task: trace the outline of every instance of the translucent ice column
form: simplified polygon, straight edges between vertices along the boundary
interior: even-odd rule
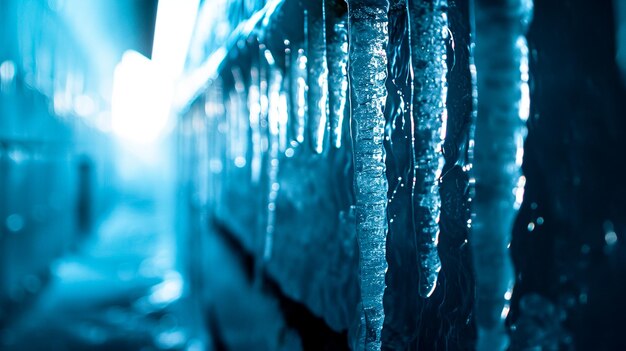
[[[387,227],[386,215],[388,186],[385,171],[385,157],[383,143],[385,120],[383,111],[387,93],[385,85],[387,70],[386,47],[388,43],[388,20],[387,15],[389,4],[387,0],[349,0],[348,5],[349,39],[349,57],[351,93],[351,112],[354,147],[357,234],[360,256],[361,294],[365,326],[365,346],[367,350],[379,350],[381,346],[381,333],[384,317],[382,301],[385,285],[385,275],[387,268],[385,255]]]
[[[308,112],[309,116],[308,125],[309,138],[315,152],[322,153],[323,149],[325,136],[327,131],[328,111],[328,67],[326,49],[326,10],[324,1],[320,1],[319,5],[321,8],[321,16],[315,16],[311,15],[307,16],[308,34],[308,52],[309,56],[308,69]]]
[[[414,193],[413,200],[419,270],[419,292],[421,297],[429,297],[435,289],[441,265],[437,250],[441,201],[439,190],[439,182],[444,160],[442,152],[442,144],[445,133],[447,84],[446,79],[447,68],[445,40],[448,34],[447,19],[447,0],[409,0],[411,62],[414,75],[414,91],[412,103],[414,130],[415,159],[414,168]]]
[[[478,330],[477,350],[505,350],[508,344],[504,321],[507,315],[514,281],[514,273],[508,248],[514,219],[522,199],[525,179],[520,170],[523,153],[523,142],[526,131],[525,124],[529,111],[528,66],[528,51],[524,37],[532,12],[532,0],[475,0],[475,19],[476,39],[475,58],[477,77],[478,112],[476,121],[473,172],[475,179],[475,195],[473,201],[474,218],[471,239],[476,277],[477,294],[475,307]]]
[[[331,132],[331,145],[337,148],[341,148],[342,140],[343,120],[347,103],[348,79],[347,75],[348,51],[347,14],[342,6],[343,0],[326,0],[327,5],[326,18],[328,68],[329,72],[328,76],[329,98],[329,109]]]

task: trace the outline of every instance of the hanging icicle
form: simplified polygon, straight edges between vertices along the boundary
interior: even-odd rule
[[[262,155],[263,151],[262,146],[262,127],[261,129],[262,110],[261,106],[262,94],[261,90],[262,86],[261,68],[258,59],[253,59],[250,69],[250,83],[248,87],[249,124],[251,132],[252,159],[251,162],[251,180],[253,184],[257,184],[261,181],[262,163]]]
[[[308,134],[313,150],[317,153],[322,153],[324,145],[324,140],[327,135],[328,111],[328,68],[326,50],[326,13],[324,1],[321,1],[321,16],[313,16],[312,14],[307,17],[308,23],[308,55],[309,53],[308,76]]]
[[[413,201],[419,269],[419,294],[423,297],[429,297],[435,289],[441,265],[437,250],[441,201],[439,190],[439,182],[443,165],[442,143],[445,135],[447,85],[446,80],[447,69],[445,40],[448,34],[447,19],[447,0],[409,0],[411,54],[414,77],[414,91],[412,105],[413,112],[415,156],[414,173],[414,192]]]
[[[357,228],[357,234],[360,256],[361,295],[365,326],[365,349],[370,350],[381,350],[381,333],[384,317],[382,300],[385,287],[387,222],[386,213],[388,187],[385,172],[385,157],[383,144],[385,121],[383,111],[387,93],[385,85],[387,73],[388,15],[389,2],[385,0],[350,0],[348,4],[350,77],[351,91],[351,113],[353,129]]]
[[[514,272],[508,248],[514,219],[523,197],[525,179],[521,174],[521,164],[523,153],[523,142],[526,132],[525,121],[528,117],[529,106],[528,85],[528,51],[524,36],[532,15],[532,0],[500,1],[475,0],[476,47],[475,52],[478,106],[475,135],[473,175],[475,179],[475,194],[473,202],[473,226],[471,240],[476,276],[477,292],[475,308],[478,328],[477,350],[505,350],[509,343],[504,323],[508,313],[514,280]]]
[[[268,116],[268,134],[269,139],[268,152],[269,159],[268,172],[268,188],[267,203],[266,207],[267,211],[267,218],[263,256],[264,261],[268,261],[271,259],[274,237],[276,217],[276,201],[280,186],[278,182],[280,138],[281,119],[286,115],[286,109],[284,105],[281,101],[281,92],[283,76],[280,70],[276,65],[274,58],[269,50],[266,49],[263,54],[268,65],[268,103],[269,107]]]
[[[291,115],[290,120],[292,139],[300,143],[304,143],[305,132],[305,128],[307,117],[307,97],[308,93],[307,76],[308,56],[307,58],[308,26],[308,12],[304,9],[303,18],[303,32],[304,42],[301,47],[294,46],[294,50],[289,52],[289,74],[291,102]]]
[[[342,144],[343,121],[347,104],[348,76],[347,68],[348,64],[348,40],[347,13],[345,9],[345,2],[342,0],[325,0],[327,4],[326,19],[328,68],[329,72],[329,109],[331,133],[331,145],[339,149]]]

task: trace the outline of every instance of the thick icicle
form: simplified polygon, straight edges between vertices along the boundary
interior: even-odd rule
[[[327,2],[326,9],[327,51],[329,75],[329,109],[331,132],[331,145],[339,149],[342,144],[342,137],[343,123],[347,102],[348,80],[347,73],[348,57],[348,42],[347,19],[347,13],[344,8],[345,4],[343,0],[324,0]]]
[[[413,111],[415,158],[413,203],[419,266],[419,294],[423,297],[429,297],[435,289],[441,265],[437,250],[441,201],[439,190],[439,181],[443,165],[442,143],[445,133],[447,85],[446,80],[447,69],[445,40],[448,33],[447,20],[447,0],[409,0],[409,6],[412,66],[414,75],[414,92],[412,104]]]
[[[357,234],[360,256],[360,275],[361,295],[365,326],[365,349],[370,350],[379,350],[381,346],[381,333],[384,317],[382,301],[385,287],[386,259],[386,240],[387,228],[386,211],[388,186],[385,171],[385,157],[383,144],[385,121],[383,111],[387,92],[385,85],[387,66],[386,47],[388,43],[388,23],[387,14],[389,3],[385,0],[350,0],[348,4],[350,57],[351,115],[353,128],[356,200]]]
[[[328,119],[328,69],[326,51],[326,45],[325,6],[324,1],[320,1],[322,9],[320,17],[312,15],[308,15],[308,52],[309,56],[308,69],[308,84],[309,88],[308,95],[308,136],[315,152],[320,153],[323,151],[324,141],[326,134]]]
[[[524,123],[528,116],[528,67],[527,48],[524,36],[532,13],[532,0],[475,0],[476,47],[475,54],[478,96],[478,110],[475,133],[474,163],[475,193],[473,204],[474,219],[471,239],[476,277],[477,290],[476,311],[478,330],[477,350],[505,350],[508,344],[508,338],[503,321],[507,316],[514,278],[514,273],[508,248],[515,215],[523,197],[524,178],[521,174],[520,169],[523,152],[523,141],[526,131]]]

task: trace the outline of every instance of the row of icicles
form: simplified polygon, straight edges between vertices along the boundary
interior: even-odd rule
[[[366,211],[381,211],[375,199],[382,194],[387,195],[385,173],[383,140],[385,131],[383,112],[386,94],[385,79],[397,78],[387,69],[387,60],[399,63],[398,53],[389,49],[389,16],[408,15],[408,28],[403,32],[409,42],[410,57],[404,58],[411,73],[411,93],[403,107],[412,128],[412,201],[415,241],[417,246],[419,273],[419,294],[426,299],[435,290],[441,265],[437,251],[441,201],[438,188],[443,165],[442,144],[445,134],[447,85],[446,44],[448,38],[447,0],[427,1],[349,1],[348,11],[337,1],[320,1],[321,16],[311,16],[305,9],[302,27],[304,39],[300,46],[284,40],[281,50],[270,50],[253,37],[247,41],[258,52],[251,54],[252,62],[246,70],[238,65],[229,65],[222,73],[223,90],[220,96],[207,96],[207,115],[212,116],[226,116],[224,132],[228,135],[229,146],[226,151],[237,168],[250,167],[252,183],[260,183],[262,175],[264,155],[268,155],[268,195],[266,232],[263,258],[271,259],[277,195],[280,189],[278,178],[280,158],[296,156],[300,144],[307,144],[313,154],[325,155],[332,148],[340,149],[344,141],[344,116],[350,116],[355,168],[356,186],[356,208],[365,211],[362,216],[357,215],[357,232],[361,253],[361,285],[366,333],[364,341],[368,349],[380,348],[380,334],[383,316],[382,297],[385,285],[386,262],[378,257],[366,263],[369,247],[384,247],[384,238],[370,233],[387,233],[386,212],[381,215]],[[507,301],[510,297],[511,276],[483,277],[489,269],[478,269],[477,282],[479,294],[484,279],[501,280],[500,285],[505,287]],[[516,185],[519,174],[519,163],[515,162],[516,169],[499,170],[507,164],[493,166],[492,172],[501,172]],[[521,136],[523,126],[514,123],[514,129],[502,132]],[[473,235],[508,237],[508,233],[480,233],[475,230]],[[477,79],[478,93],[484,87],[487,96],[490,86]],[[475,256],[492,248],[473,246]],[[524,52],[515,51],[512,60],[523,61]],[[514,93],[511,105],[521,108],[519,96]],[[524,90],[518,69],[515,88]],[[478,320],[479,330],[493,330],[491,325],[483,326]],[[375,188],[369,184],[384,184],[385,189]],[[508,255],[506,248],[497,247],[498,252]],[[488,58],[477,58],[479,69],[481,61],[485,63]],[[514,215],[515,207],[503,209]],[[475,222],[482,223],[487,219],[476,218]],[[478,309],[495,307],[478,305]],[[496,333],[499,340],[507,337]],[[476,104],[481,113],[480,99]],[[485,39],[485,49],[491,43]],[[507,308],[504,302],[496,306]],[[371,290],[372,296],[362,294]],[[474,153],[482,153],[478,146]],[[373,72],[385,73],[369,76]]]

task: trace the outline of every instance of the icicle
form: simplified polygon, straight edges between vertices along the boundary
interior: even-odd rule
[[[290,112],[292,107],[290,104],[289,79],[282,79],[282,84],[280,92],[280,108],[278,120],[279,128],[279,151],[285,153],[289,141],[288,137],[289,133],[289,128],[288,130]],[[285,70],[286,74],[289,74],[291,54],[290,44],[289,40],[284,40]]]
[[[429,297],[435,289],[441,265],[437,250],[441,201],[438,184],[444,160],[442,152],[443,131],[442,124],[446,117],[446,99],[447,93],[446,72],[447,74],[445,40],[448,32],[447,23],[447,0],[409,0],[409,6],[412,66],[414,77],[414,92],[412,104],[413,112],[415,156],[414,173],[414,194],[413,199],[419,267],[419,294],[423,297]]]
[[[296,53],[290,52],[291,61],[290,62],[290,81],[291,99],[292,113],[296,113],[291,119],[291,131],[295,139],[298,143],[302,143],[304,139],[307,110],[307,95],[308,91],[307,80],[307,55],[304,48],[299,48]],[[305,42],[303,46],[307,47],[308,26],[307,22],[308,14],[306,10],[304,12],[304,37]]]
[[[260,88],[261,82],[260,71],[258,63],[253,61],[250,71],[251,81],[248,90],[249,123],[251,131],[252,157],[251,162],[251,180],[253,184],[260,182],[261,174],[262,148],[261,135],[261,127],[260,123],[261,115],[261,93]]]
[[[331,145],[339,149],[342,144],[342,139],[343,122],[347,100],[348,82],[347,72],[348,58],[348,42],[347,19],[347,13],[343,7],[346,4],[341,0],[325,0],[327,3],[326,10],[327,22],[326,26],[327,34],[327,47],[329,78],[329,108],[331,132]]]
[[[387,92],[385,85],[387,66],[386,47],[388,43],[388,21],[387,14],[389,3],[385,0],[349,0],[348,6],[350,52],[351,115],[353,124],[357,234],[360,253],[360,275],[361,295],[365,326],[365,346],[367,350],[381,350],[381,333],[384,316],[382,300],[385,287],[386,259],[386,239],[387,229],[386,210],[388,186],[385,171],[385,158],[383,144],[385,121],[383,111]]]
[[[265,44],[259,44],[258,50],[258,55],[260,82],[259,86],[260,88],[260,116],[261,146],[262,155],[264,155],[268,152],[269,146],[268,122],[269,114],[269,69],[267,60],[264,59],[266,48]]]
[[[209,200],[214,208],[218,208],[221,205],[215,200],[222,196],[222,188],[218,186],[220,178],[225,175],[223,158],[226,148],[226,143],[219,126],[225,116],[225,112],[223,100],[224,88],[223,83],[220,78],[210,83],[204,98],[204,111],[207,121],[207,138],[209,158],[209,174],[211,189],[211,195]],[[185,135],[185,140],[189,140],[189,135]],[[189,126],[192,130],[194,126]]]
[[[271,258],[275,227],[276,207],[276,200],[279,188],[279,184],[277,180],[279,165],[279,152],[280,136],[279,131],[281,120],[285,114],[281,100],[282,75],[280,71],[276,66],[274,58],[269,50],[265,50],[264,55],[268,65],[268,94],[269,110],[268,115],[269,147],[268,195],[267,202],[267,219],[263,257],[264,261],[268,261]]]
[[[308,53],[309,57],[308,68],[308,120],[307,124],[308,134],[312,145],[315,152],[319,153],[323,152],[324,140],[326,133],[328,117],[328,67],[326,53],[326,45],[325,6],[324,1],[321,1],[322,10],[321,17],[311,15],[307,16],[308,26]]]
[[[280,108],[279,117],[279,148],[280,152],[286,152],[288,145],[288,135],[287,137],[289,115],[288,104],[288,94],[285,90],[281,90],[279,103],[280,103],[279,110]]]
[[[524,36],[532,13],[532,0],[501,1],[475,0],[476,56],[478,110],[475,131],[474,161],[475,195],[473,202],[474,219],[471,239],[477,288],[476,312],[478,329],[477,350],[505,350],[509,343],[504,323],[508,310],[514,279],[514,273],[508,248],[515,215],[523,194],[524,179],[520,171],[523,139],[526,132],[524,120],[528,117],[528,85],[527,49]]]
[[[231,109],[230,113],[236,116],[236,137],[235,139],[236,149],[234,162],[236,167],[241,168],[245,167],[247,162],[246,155],[248,148],[248,140],[249,122],[247,118],[243,120],[242,116],[248,115],[247,108],[245,86],[240,68],[235,65],[231,70],[234,83],[234,91],[230,92]]]

